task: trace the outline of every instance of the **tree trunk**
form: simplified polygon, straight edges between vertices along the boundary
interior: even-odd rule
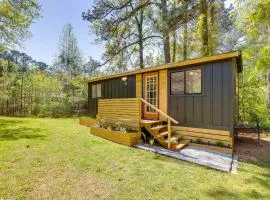
[[[188,34],[188,29],[187,31],[188,26],[187,21],[185,16],[184,28],[183,41],[183,59],[186,60],[187,58],[187,48]]]
[[[163,38],[164,49],[165,63],[169,63],[171,61],[170,50],[170,46],[169,35],[168,33],[164,33],[163,35],[164,39]]]
[[[168,11],[167,8],[167,0],[161,0],[161,6],[163,26],[163,31],[162,29],[163,35],[163,46],[165,59],[165,63],[169,63],[171,60],[170,49],[169,32],[169,27],[167,27],[167,23],[166,23],[168,19],[167,18]]]
[[[202,56],[206,56],[209,55],[208,40],[208,24],[207,1],[205,0],[200,0],[200,8],[201,20],[200,18],[202,24],[201,25],[201,33],[202,47],[201,52]]]
[[[176,58],[176,30],[174,30],[173,33],[173,43],[172,58],[172,62],[175,62]],[[173,9],[175,9],[176,1],[174,0],[173,3]]]
[[[176,60],[176,31],[173,31],[173,45],[172,58],[172,62],[175,62]]]
[[[183,60],[186,60],[187,58],[187,51],[188,35],[188,21],[186,11],[187,13],[188,7],[188,3],[185,3],[184,8],[184,13],[185,11],[184,18],[184,25],[183,40]]]
[[[214,15],[215,11],[215,7],[213,3],[210,8],[210,27],[209,38],[210,42],[209,47],[209,54],[212,55],[214,54],[215,44],[214,46],[215,41],[214,41],[215,39],[214,34],[215,36],[215,29],[214,25],[215,27],[214,21],[215,23],[215,17]]]
[[[268,72],[267,77],[267,90],[268,94],[267,97],[267,103],[269,110],[270,108],[270,72]]]
[[[144,57],[143,53],[144,49],[143,44],[143,26],[142,28],[143,22],[143,10],[141,10],[140,13],[140,19],[137,18],[137,26],[138,30],[139,44],[139,51],[140,67],[141,69],[144,68]]]
[[[185,23],[184,26],[184,31],[183,46],[183,59],[186,60],[187,58],[187,36],[188,38],[187,33],[187,23]]]
[[[22,81],[21,84],[20,99],[21,97],[20,101],[21,100],[20,114],[21,116],[23,113],[23,76],[22,74],[21,81]]]

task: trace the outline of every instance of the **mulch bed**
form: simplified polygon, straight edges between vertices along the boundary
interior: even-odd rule
[[[257,133],[249,133],[247,134],[243,133],[239,133],[238,137],[235,141],[235,154],[238,155],[239,159],[242,160],[247,160],[256,161],[261,160],[270,161],[270,133],[261,135],[261,139],[259,143],[258,142],[257,137]]]

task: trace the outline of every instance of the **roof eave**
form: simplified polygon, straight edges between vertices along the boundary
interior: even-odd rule
[[[127,72],[112,75],[106,76],[104,76],[87,81],[88,83],[95,82],[103,80],[115,78],[143,73],[152,71],[156,71],[164,69],[167,69],[175,67],[183,67],[196,64],[207,63],[216,61],[232,59],[232,58],[236,58],[237,60],[238,73],[242,72],[242,59],[241,52],[239,51],[234,51],[232,52],[231,52],[204,57],[186,60],[172,63],[169,63],[161,65],[150,67],[145,68],[143,69],[139,69]]]

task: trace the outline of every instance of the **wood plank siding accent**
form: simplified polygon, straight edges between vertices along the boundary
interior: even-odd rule
[[[119,99],[99,99],[98,102],[98,117],[101,119],[115,120],[118,121],[118,120],[122,121],[128,126],[136,127],[138,129],[140,128],[141,112],[141,101],[137,98],[123,98]]]
[[[117,78],[125,76],[134,75],[140,73],[144,73],[153,71],[157,71],[167,69],[178,67],[187,67],[193,65],[205,63],[217,62],[225,60],[231,60],[232,58],[236,58],[237,60],[237,68],[238,72],[242,72],[242,61],[241,54],[238,50],[234,52],[230,52],[216,55],[199,58],[191,59],[178,62],[170,63],[151,67],[143,68],[145,69],[140,69],[123,73],[116,74],[108,76],[105,76],[89,80],[88,82],[95,82],[108,79]]]
[[[168,76],[167,74],[168,70],[162,70],[160,71],[159,72],[159,109],[165,113],[167,113],[168,97]],[[160,116],[161,120],[167,119],[162,116]]]
[[[142,96],[142,74],[136,74],[136,98],[141,98]]]
[[[179,121],[179,126],[211,129],[224,130],[231,131],[231,127],[233,127],[233,122],[232,118],[234,110],[234,105],[232,102],[234,98],[233,81],[233,70],[234,66],[232,61],[225,61],[223,62],[211,63],[204,65],[198,66],[194,66],[194,69],[201,68],[202,72],[202,94],[180,95],[170,95],[170,87],[168,93],[168,114],[174,118]],[[169,70],[168,79],[170,79],[170,73],[175,71],[179,71],[179,68]],[[186,69],[192,69],[191,67]]]
[[[89,113],[90,117],[95,118],[96,118],[98,107],[98,99],[105,99],[126,98],[135,98],[136,96],[136,79],[135,75],[131,75],[133,76],[127,76],[127,80],[126,81],[122,80],[122,77],[100,81],[93,83],[88,83],[88,95]],[[101,97],[99,98],[92,98],[92,84],[101,84]]]
[[[215,146],[204,145],[202,144],[191,143],[188,145],[202,148],[204,148],[220,152],[228,154],[232,154],[233,153],[233,149],[229,148],[226,148]]]
[[[191,142],[195,142],[199,139],[202,142],[207,144],[209,143],[215,145],[218,143],[222,143],[228,147],[231,148],[233,147],[233,140],[231,136],[230,135],[230,131],[219,130],[209,129],[194,128],[190,127],[173,126],[173,130],[179,135],[183,136],[184,139],[188,139],[193,141]]]

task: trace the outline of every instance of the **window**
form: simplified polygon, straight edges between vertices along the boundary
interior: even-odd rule
[[[170,74],[171,82],[171,92],[170,90],[171,95],[184,94],[202,94],[201,69],[196,69],[194,70],[189,70],[185,71],[173,72]]]
[[[171,73],[171,94],[184,94],[184,72],[173,72],[175,73]]]
[[[92,85],[92,98],[97,98],[97,85]]]
[[[200,94],[201,92],[201,70],[199,69],[195,70],[186,71],[186,93],[189,94]]]
[[[97,96],[98,98],[101,97],[101,84],[97,84]]]
[[[101,84],[95,84],[97,85],[92,85],[92,98],[97,98],[101,97]]]

